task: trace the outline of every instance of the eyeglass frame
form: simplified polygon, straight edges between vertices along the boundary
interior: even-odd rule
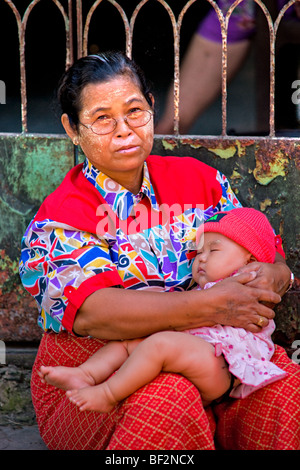
[[[100,133],[95,132],[92,126],[96,123],[97,119],[92,123],[93,124],[87,125],[85,124],[80,121],[78,121],[78,123],[90,130],[96,135],[107,135],[114,131],[116,129],[118,122],[122,119],[126,123],[128,127],[133,128],[137,128],[142,127],[148,124],[153,116],[154,116],[154,112],[153,111],[149,109],[150,110],[141,110],[139,111],[146,112],[150,115],[150,116],[148,121],[144,124],[137,126],[133,126],[128,123],[127,118],[128,113],[122,118],[119,119],[118,120],[112,117],[108,118],[111,119],[114,123],[114,127],[111,131],[99,134]]]

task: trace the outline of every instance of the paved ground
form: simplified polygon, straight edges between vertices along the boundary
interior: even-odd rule
[[[37,352],[37,347],[8,346],[6,352],[6,363],[0,366],[0,450],[48,450],[40,437],[38,427],[35,420],[35,414],[31,400],[30,385],[30,379],[32,366]]]
[[[31,426],[24,426],[17,428],[12,427],[14,426],[0,426],[0,450],[47,450],[47,448],[40,437],[37,425],[33,425]]]

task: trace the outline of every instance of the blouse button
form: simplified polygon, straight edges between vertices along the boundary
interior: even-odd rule
[[[71,286],[67,286],[66,288],[65,286],[64,293],[65,295],[69,294],[69,295],[73,293],[75,290],[75,288]]]

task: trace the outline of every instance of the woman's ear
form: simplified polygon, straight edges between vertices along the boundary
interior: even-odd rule
[[[154,106],[155,102],[154,95],[153,97],[152,93],[149,93],[149,96],[151,100],[152,104],[152,108],[154,111]]]
[[[68,115],[65,112],[61,117],[61,121],[64,128],[67,134],[70,138],[73,141],[74,145],[78,145],[79,138],[78,137],[78,133],[75,127],[72,126],[69,119]]]

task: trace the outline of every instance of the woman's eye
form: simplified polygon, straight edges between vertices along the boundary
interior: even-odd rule
[[[97,121],[106,120],[111,118],[107,115],[101,115],[97,117]]]
[[[140,108],[136,107],[137,108],[133,108],[129,110],[128,114],[132,114],[138,112],[142,111],[141,110]]]

